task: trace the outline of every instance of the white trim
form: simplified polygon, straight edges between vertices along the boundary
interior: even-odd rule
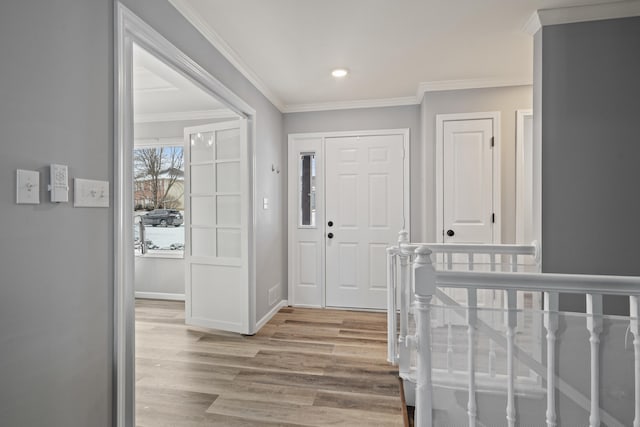
[[[183,146],[184,142],[183,137],[162,137],[158,138],[154,138],[134,139],[134,147],[149,147],[172,146]]]
[[[539,11],[534,11],[525,24],[522,30],[527,34],[532,36],[536,34],[540,30],[542,26],[538,12]]]
[[[166,122],[175,121],[202,120],[213,119],[229,119],[238,118],[237,114],[229,111],[229,109],[225,108],[223,109],[215,110],[204,110],[179,112],[157,113],[135,114],[134,117],[134,123],[140,123]]]
[[[529,200],[533,201],[533,194],[527,190],[529,186],[525,185],[525,177],[524,173],[526,166],[528,160],[531,166],[533,165],[533,158],[527,160],[525,156],[524,138],[525,140],[524,129],[524,123],[525,117],[533,117],[533,113],[531,109],[520,109],[516,111],[516,242],[525,243],[524,234],[525,234],[524,223],[526,210],[524,201]]]
[[[425,82],[419,83],[417,94],[417,103],[421,103],[426,92],[431,92],[455,90],[480,89],[485,88],[510,87],[517,86],[529,86],[533,84],[532,80],[526,79],[466,79],[462,80],[448,80]]]
[[[185,301],[185,294],[173,293],[146,292],[135,291],[135,298],[146,299],[162,300],[179,301]]]
[[[443,127],[445,121],[484,119],[492,119],[494,143],[493,152],[493,211],[495,214],[495,222],[493,226],[493,244],[499,244],[502,242],[501,235],[502,217],[501,202],[501,188],[502,184],[501,175],[501,131],[500,112],[494,111],[492,112],[460,113],[452,114],[440,114],[436,115],[436,140],[435,161],[436,175],[435,179],[436,183],[435,199],[436,213],[436,242],[443,243],[443,224],[444,220],[443,215],[443,156],[444,152],[443,147],[443,137],[444,139]]]
[[[351,109],[368,108],[376,108],[400,106],[416,105],[419,104],[415,96],[411,96],[407,97],[387,98],[365,100],[343,101],[319,103],[299,104],[295,104],[285,105],[281,112],[286,113],[307,112]]]
[[[524,31],[531,35],[533,35],[544,26],[584,22],[640,16],[640,0],[629,0],[617,2],[578,6],[549,9],[542,9],[535,12],[524,27]]]
[[[224,57],[279,110],[283,111],[284,104],[268,87],[260,78],[242,59],[233,49],[206,21],[186,0],[168,0],[195,28],[216,48],[217,51]]]
[[[192,82],[240,116],[249,119],[248,155],[251,190],[249,198],[250,211],[248,239],[249,249],[249,323],[251,329],[255,324],[255,294],[256,290],[255,271],[256,260],[255,253],[255,163],[256,113],[254,109],[150,26],[119,2],[114,2],[115,25],[114,56],[115,93],[114,112],[114,238],[113,254],[114,260],[114,377],[115,408],[114,423],[117,427],[128,427],[135,424],[134,391],[135,372],[134,333],[134,270],[133,241],[133,190],[132,183],[133,129],[134,117],[132,97],[133,91],[132,51],[134,42],[171,67],[189,78]]]
[[[276,314],[277,314],[280,309],[288,306],[288,300],[281,300],[266,314],[257,322],[254,333],[256,333]]]

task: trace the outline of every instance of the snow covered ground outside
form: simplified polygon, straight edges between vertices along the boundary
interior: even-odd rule
[[[171,246],[177,247],[181,250],[184,246],[185,234],[184,236],[185,230],[184,226],[174,227],[173,226],[165,227],[145,225],[146,238],[149,250],[172,250]],[[139,235],[138,224],[134,228],[134,239],[139,240]]]

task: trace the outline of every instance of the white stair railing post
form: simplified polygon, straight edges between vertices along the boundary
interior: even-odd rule
[[[410,298],[409,294],[410,290],[410,270],[409,253],[402,249],[402,244],[409,244],[408,232],[404,230],[399,232],[398,246],[399,248],[398,257],[400,261],[400,275],[399,279],[400,293],[400,324],[398,342],[398,356],[399,374],[401,378],[408,378],[410,367],[410,350],[407,344],[407,339],[409,318]]]
[[[633,427],[640,427],[640,321],[639,317],[640,313],[640,297],[636,296],[630,296],[630,330],[633,335],[634,357],[634,371],[635,375],[634,388],[635,392],[634,401],[635,415],[633,423]]]
[[[590,334],[591,360],[591,403],[589,421],[590,427],[600,427],[599,387],[599,354],[600,334],[602,331],[603,323],[602,316],[603,312],[602,295],[592,294],[586,294],[587,306],[587,328]]]
[[[514,427],[516,422],[515,395],[515,377],[514,364],[515,330],[517,326],[517,294],[515,290],[507,290],[507,300],[505,317],[507,345],[507,376],[508,380],[507,393],[507,400],[506,417],[509,427]]]
[[[477,327],[477,290],[469,288],[467,291],[467,300],[468,304],[467,311],[468,341],[468,399],[467,410],[469,423],[469,427],[476,427],[477,414],[476,391],[475,353],[475,339]]]
[[[415,423],[416,427],[432,427],[433,423],[432,414],[432,401],[433,397],[431,363],[431,343],[430,306],[432,298],[436,291],[436,275],[430,257],[431,251],[425,246],[421,246],[415,251],[416,257],[414,262],[413,273],[415,289],[415,300],[416,338],[417,360]]]
[[[547,427],[556,427],[556,422],[555,393],[556,389],[555,360],[556,334],[558,327],[558,318],[559,302],[558,293],[552,292],[544,292],[544,326],[547,331],[546,337],[547,345],[547,399],[546,422]]]
[[[387,330],[388,352],[387,359],[389,363],[396,364],[397,362],[397,340],[396,336],[397,332],[397,303],[396,299],[397,291],[395,264],[396,248],[390,247],[392,248],[387,248],[387,294]]]

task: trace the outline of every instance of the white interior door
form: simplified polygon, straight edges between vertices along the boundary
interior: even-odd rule
[[[404,226],[404,139],[402,134],[326,138],[325,192],[326,292],[326,306],[342,307],[384,309],[386,305],[386,248],[397,241],[397,234]]]
[[[249,183],[247,155],[247,121],[243,120],[199,126],[185,129],[185,224],[186,229],[185,250],[186,272],[186,323],[194,325],[249,334],[248,220],[249,200]]]
[[[493,154],[494,128],[492,119],[476,119],[472,120],[448,120],[443,122],[442,163],[442,171],[443,187],[442,196],[443,222],[442,234],[444,243],[493,243],[495,214],[494,209]]]

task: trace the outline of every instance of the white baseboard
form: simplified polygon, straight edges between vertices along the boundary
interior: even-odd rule
[[[166,300],[185,301],[185,294],[171,293],[146,292],[141,292],[135,291],[135,298],[150,299],[162,300]]]
[[[288,301],[286,300],[282,300],[274,306],[271,310],[256,323],[256,331],[254,332],[258,332],[276,313],[282,308],[288,306]]]

